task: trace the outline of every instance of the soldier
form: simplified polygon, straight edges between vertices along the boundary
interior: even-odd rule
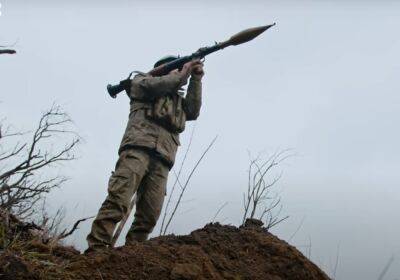
[[[131,80],[131,86],[128,94],[130,98],[130,112],[128,124],[119,149],[119,158],[116,164],[115,170],[110,177],[108,185],[108,195],[102,205],[94,222],[90,233],[87,237],[89,247],[86,252],[107,248],[111,243],[112,236],[116,226],[127,212],[131,200],[134,194],[137,193],[135,214],[133,223],[126,237],[126,244],[145,241],[155,226],[160,214],[166,192],[166,187],[168,174],[174,163],[176,153],[179,145],[179,133],[184,131],[186,121],[196,120],[200,113],[202,87],[201,80],[204,74],[203,65],[199,60],[194,60],[185,64],[181,70],[175,70],[164,76],[156,77],[140,72]],[[178,58],[174,56],[168,56],[157,61],[154,67],[167,63]],[[181,87],[187,83],[190,76],[187,92],[185,97]]]

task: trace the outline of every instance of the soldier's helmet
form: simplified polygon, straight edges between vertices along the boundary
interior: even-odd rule
[[[154,69],[155,68],[161,65],[172,61],[177,59],[178,58],[180,57],[172,55],[168,55],[164,57],[163,57],[157,61],[154,65]]]

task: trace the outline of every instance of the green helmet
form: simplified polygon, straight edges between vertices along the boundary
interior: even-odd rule
[[[172,61],[177,59],[178,58],[180,57],[172,55],[168,55],[164,57],[163,57],[157,61],[154,65],[154,69],[155,68],[161,65]]]

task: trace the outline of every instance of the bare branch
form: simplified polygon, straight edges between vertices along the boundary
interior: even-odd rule
[[[182,161],[177,175],[174,168],[173,171],[176,177],[176,179],[173,185],[170,193],[168,197],[167,203],[165,208],[159,234],[162,235],[167,215],[168,215],[168,211],[175,189],[176,184],[178,183],[182,191],[183,187],[179,179],[185,163],[186,159],[191,147],[194,134],[196,126],[196,124],[194,124],[191,132],[188,145],[185,152],[184,157]]]
[[[302,226],[304,222],[305,218],[305,217],[304,215],[301,221],[296,229],[293,233],[288,240],[289,243],[295,236],[298,232]]]
[[[332,279],[336,279],[336,275],[339,261],[339,256],[340,246],[340,242],[337,247],[337,251],[336,256],[335,264],[333,272],[333,276]]]
[[[73,234],[75,230],[79,229],[78,228],[78,225],[82,222],[86,221],[86,220],[94,218],[96,216],[91,216],[89,217],[83,218],[76,221],[70,231],[66,232],[64,232],[56,238],[59,240],[63,239]]]
[[[125,214],[118,225],[118,226],[115,231],[111,240],[110,246],[113,247],[114,247],[125,225],[129,217],[129,216],[133,209],[136,203],[137,194],[135,193],[131,200],[131,201],[127,210]]]
[[[165,235],[168,228],[179,206],[184,193],[189,183],[191,178],[199,165],[204,157],[213,145],[217,139],[218,136],[216,136],[211,142],[202,154],[198,161],[197,161],[195,165],[191,171],[185,183],[177,201],[171,214],[163,231],[164,236]]]
[[[395,259],[393,255],[389,258],[389,259],[387,263],[378,277],[378,280],[380,280],[384,279],[384,277],[391,266],[394,260]]]
[[[11,49],[0,49],[0,54],[14,54],[17,52],[15,50]]]
[[[225,202],[217,211],[212,220],[213,223],[218,215],[222,210],[228,203],[229,202]]]

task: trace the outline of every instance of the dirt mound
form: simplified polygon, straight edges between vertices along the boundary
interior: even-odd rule
[[[244,227],[239,228],[217,224],[210,224],[185,236],[166,236],[152,239],[146,242],[104,251],[100,253],[86,255],[80,255],[70,249],[57,247],[47,251],[42,248],[42,256],[34,261],[9,250],[0,259],[0,279],[88,279],[92,280],[123,279],[228,279],[236,280],[253,279],[305,279],[309,280],[318,279],[330,279],[320,269],[306,258],[296,249],[268,232],[256,223],[249,223]],[[31,250],[38,252],[39,246],[33,246]]]
[[[63,277],[65,272],[64,266],[74,258],[80,255],[79,251],[69,246],[62,246],[59,242],[49,239],[44,230],[35,224],[23,222],[3,209],[0,209],[0,280],[29,279],[68,279]]]

